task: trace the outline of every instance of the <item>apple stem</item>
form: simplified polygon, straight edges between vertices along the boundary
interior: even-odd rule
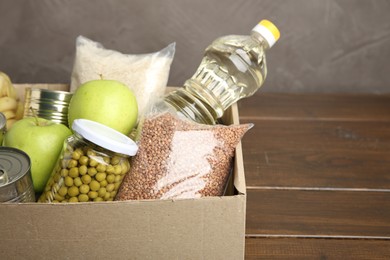
[[[38,125],[39,126],[40,125],[37,114],[36,115],[36,110],[34,110],[31,106],[30,109],[34,118],[35,118],[37,126]]]
[[[103,74],[101,72],[99,75],[101,80],[103,80]]]

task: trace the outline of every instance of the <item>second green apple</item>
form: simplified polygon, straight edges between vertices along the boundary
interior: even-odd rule
[[[74,120],[82,118],[98,122],[114,129],[128,136],[136,124],[138,116],[138,107],[135,95],[127,86],[118,81],[101,79],[89,81],[81,85],[74,93],[70,102],[68,112],[68,123],[70,128]]]

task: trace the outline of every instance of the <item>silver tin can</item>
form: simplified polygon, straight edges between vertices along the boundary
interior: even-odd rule
[[[68,117],[67,119],[69,103],[72,96],[72,93],[64,91],[53,90],[36,88],[26,88],[25,91],[24,114],[24,117],[29,117],[33,116],[31,109],[35,111],[36,116],[66,125],[68,125]]]
[[[35,196],[31,174],[31,163],[30,159],[28,155],[22,151],[18,149],[9,147],[0,147],[0,203],[7,202],[35,202]]]
[[[3,113],[0,112],[0,146],[2,146],[3,142],[4,135],[6,131],[6,118]]]

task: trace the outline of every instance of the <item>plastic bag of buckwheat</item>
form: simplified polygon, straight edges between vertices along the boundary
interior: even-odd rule
[[[187,119],[182,119],[171,113],[166,112],[146,117],[143,122],[138,142],[139,148],[137,155],[133,157],[131,171],[126,175],[118,192],[116,200],[165,199],[197,198],[207,196],[222,196],[232,167],[235,149],[246,132],[254,125],[252,124],[230,125],[205,125],[196,123]]]

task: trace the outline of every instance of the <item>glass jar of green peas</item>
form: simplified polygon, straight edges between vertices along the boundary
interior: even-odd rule
[[[130,168],[129,157],[135,155],[138,149],[137,144],[128,137],[106,126],[96,122],[84,119],[78,119],[73,122],[72,128],[75,133],[64,141],[64,146],[51,175],[41,196],[39,197],[38,202],[50,202],[54,203],[75,202],[108,201],[113,201],[125,175],[129,172]]]

